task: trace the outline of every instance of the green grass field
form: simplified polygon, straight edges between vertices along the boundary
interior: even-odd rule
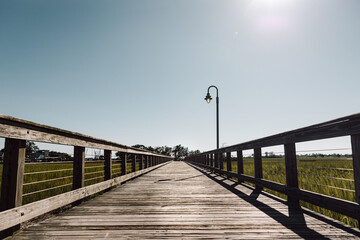
[[[29,203],[67,192],[72,190],[73,172],[73,164],[71,163],[26,163],[24,173],[23,200],[23,204]],[[104,162],[85,162],[85,177],[84,184],[87,186],[104,181]],[[121,166],[120,162],[113,161],[112,166],[112,176],[116,177],[121,175]],[[131,163],[127,163],[127,173],[131,172]],[[2,164],[0,164],[0,184],[1,186]],[[139,163],[136,163],[136,169],[139,170]]]
[[[298,174],[299,188],[350,201],[355,201],[355,190],[352,159],[344,158],[338,158],[322,157],[315,158],[303,157],[299,157],[297,161],[298,169]],[[286,184],[285,165],[285,158],[263,158],[263,178],[269,180],[280,183]],[[301,201],[301,205],[315,211],[343,222],[354,227],[358,227],[358,223],[356,220],[329,210],[321,208],[311,204]],[[253,158],[244,158],[244,174],[254,176],[254,162]],[[281,194],[272,190],[264,188],[264,190],[279,197],[286,199],[286,195]],[[237,172],[237,162],[232,160],[232,172]],[[224,170],[227,170],[226,162],[224,162]],[[247,184],[254,186],[253,184],[249,183]]]
[[[298,170],[299,188],[347,200],[351,201],[355,201],[354,183],[353,178],[352,163],[351,159],[341,158],[300,158],[298,160]],[[34,164],[30,163],[25,165],[25,170],[23,194],[23,204],[25,204],[69,191],[72,189],[72,163],[54,163]],[[263,158],[263,178],[269,180],[284,184],[286,183],[285,170],[285,162],[284,158]],[[86,162],[85,167],[85,186],[97,183],[103,181],[103,174],[104,162]],[[358,227],[357,221],[340,214],[303,202],[301,202],[302,206],[336,219],[354,227]],[[244,174],[254,176],[254,160],[251,158],[244,158]],[[112,173],[113,177],[120,176],[121,166],[119,162],[113,162],[112,167]],[[286,196],[278,193],[269,189],[264,190],[282,198],[286,199]],[[235,160],[232,163],[232,171],[237,173],[237,164]],[[131,163],[127,163],[127,173],[131,172]],[[0,163],[0,177],[2,173],[2,166]],[[139,170],[139,164],[138,162],[135,169]],[[226,171],[226,162],[224,162],[224,168]]]

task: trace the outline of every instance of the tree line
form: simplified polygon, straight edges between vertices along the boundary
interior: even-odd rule
[[[150,152],[174,157],[176,159],[182,159],[190,155],[198,154],[201,152],[198,150],[189,150],[188,147],[185,147],[180,144],[173,147],[166,146],[160,146],[156,147],[141,145],[142,144],[137,144],[132,146],[132,147],[136,148]],[[39,148],[33,141],[26,141],[26,158],[29,159],[31,158],[31,155],[41,150]],[[56,158],[59,160],[63,161],[67,161],[72,160],[72,156],[70,154],[53,151],[49,151],[49,157],[52,158]],[[4,149],[0,149],[0,160],[2,160]],[[120,157],[120,152],[116,152],[116,156]]]

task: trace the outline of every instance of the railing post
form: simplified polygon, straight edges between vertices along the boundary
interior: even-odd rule
[[[120,154],[121,162],[121,175],[126,175],[127,173],[127,154],[125,152],[121,152]]]
[[[219,161],[220,169],[223,170],[223,160],[224,156],[223,158],[223,153],[220,153],[219,156]]]
[[[136,154],[132,154],[131,167],[132,165],[132,172],[135,172],[136,170]]]
[[[299,200],[294,196],[295,194],[295,190],[298,189],[298,181],[297,166],[296,151],[296,147],[295,143],[288,143],[284,145],[285,158],[286,176],[286,184],[288,188],[288,205],[294,207],[299,207]]]
[[[73,190],[84,187],[84,182],[85,162],[85,147],[74,146],[74,153],[73,172]]]
[[[141,154],[139,154],[139,170],[142,170],[143,168],[143,155]]]
[[[22,205],[22,201],[24,168],[25,159],[26,151],[26,141],[22,140],[6,138],[5,143],[5,148],[3,164],[3,169],[1,187],[1,193],[0,210],[2,211],[17,207]],[[10,235],[16,231],[20,229],[20,225],[15,226],[1,232],[0,237],[1,239],[5,237]]]
[[[231,156],[231,152],[227,152],[226,154],[227,166],[227,171],[231,172],[232,170]]]
[[[210,159],[210,167],[213,167],[213,154],[211,154],[209,155]]]
[[[214,163],[215,168],[219,168],[219,157],[217,153],[215,153],[214,156],[215,160],[214,158],[215,162]]]
[[[360,203],[360,134],[356,134],[358,135],[352,135],[351,138],[352,151],[353,161],[353,169],[354,175],[355,189],[356,201],[359,205]],[[359,219],[357,220],[360,220],[360,216]]]
[[[356,134],[358,135],[352,135],[351,138],[351,147],[352,151],[354,175],[355,189],[355,200],[359,205],[360,203],[360,134]],[[358,212],[358,216],[359,216],[357,219],[358,221],[358,225],[360,225],[360,217],[360,212]]]
[[[255,178],[261,179],[263,177],[262,164],[261,148],[255,148],[254,151],[254,162]],[[263,187],[257,184],[255,186],[256,190],[260,190],[260,192],[263,188]]]
[[[237,151],[237,167],[238,175],[241,176],[240,175],[244,173],[243,164],[243,154],[242,150],[238,150],[240,151]],[[244,181],[240,180],[240,176],[239,178],[238,176],[238,182],[242,182]]]
[[[145,168],[148,168],[149,166],[149,157],[147,154],[145,157]]]
[[[104,166],[104,180],[108,180],[111,179],[112,175],[112,161],[111,150],[104,150],[104,161],[105,159]]]

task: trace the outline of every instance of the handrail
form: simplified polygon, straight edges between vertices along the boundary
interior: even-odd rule
[[[315,140],[327,139],[328,138],[347,136],[351,135],[360,134],[360,113],[356,113],[358,114],[351,115],[333,120],[318,124],[274,135],[254,140],[247,142],[226,147],[212,150],[204,152],[203,154],[211,154],[218,153],[231,152],[239,150],[247,150],[257,148],[267,147],[286,144],[289,143],[297,143]]]
[[[239,182],[246,181],[255,184],[256,190],[261,190],[265,187],[288,196],[288,204],[294,206],[299,206],[299,200],[301,200],[359,220],[360,218],[360,118],[360,113],[352,115],[302,128],[239,144],[218,149],[207,151],[200,154],[187,157],[185,161],[229,177],[237,178]],[[332,138],[333,137],[351,136],[354,182],[355,190],[350,190],[355,192],[355,202],[352,202],[313,192],[305,190],[299,188],[298,172],[295,143]],[[282,184],[263,179],[261,148],[274,146],[283,144],[285,152],[285,162],[286,184]],[[254,149],[254,163],[255,177],[243,174],[243,150],[249,150]],[[231,152],[237,152],[237,173],[231,172]],[[223,170],[224,161],[227,165],[227,171]],[[226,154],[226,159],[222,156]]]
[[[22,205],[22,197],[48,191],[66,186],[72,186],[73,190],[66,193],[76,194],[74,202],[91,195],[87,192],[89,188],[94,193],[100,192],[112,187],[127,179],[140,175],[153,169],[171,160],[172,157],[155,153],[140,149],[74,132],[32,122],[4,115],[0,115],[0,137],[5,137],[5,147],[1,188],[0,211],[1,216],[7,211],[18,208]],[[46,171],[24,173],[26,142],[27,140],[41,142],[74,146],[74,153],[72,169],[65,169]],[[65,170],[72,171],[72,183],[67,183],[60,186],[51,186],[49,188],[23,194],[23,186],[36,185],[36,182],[23,184],[25,175],[32,175],[53,172],[61,172]],[[104,150],[104,165],[97,167],[85,167],[85,148],[95,148]],[[0,228],[1,231],[9,227],[6,231],[0,232],[0,238],[11,234],[19,228],[22,221],[18,222],[14,219],[8,219],[5,225]],[[70,202],[62,197],[54,198],[60,201],[45,201],[48,205],[45,210],[38,211],[42,214],[64,206]],[[120,152],[120,166],[113,169],[120,169],[119,173],[113,173],[112,168],[112,156],[111,151],[116,151]],[[102,182],[96,185],[100,187],[94,188],[89,186],[85,187],[85,182],[102,178]],[[58,176],[54,179],[40,179],[37,183],[43,183],[61,179],[63,178]],[[94,172],[85,173],[85,170],[91,168],[103,168],[103,170]],[[101,175],[87,180],[85,176],[103,173]],[[127,163],[131,163],[131,173],[127,173]],[[132,154],[132,160],[128,159],[128,154]],[[41,200],[33,203],[38,206],[36,203],[43,201]],[[59,196],[67,196],[70,194],[64,194]],[[9,221],[17,224],[8,224]],[[84,188],[84,192],[78,191]],[[20,218],[29,220],[28,216],[27,218]]]
[[[0,137],[34,141],[75,146],[108,150],[126,152],[126,153],[143,154],[154,156],[169,157],[144,150],[109,141],[74,132],[37,123],[13,117],[0,114]]]

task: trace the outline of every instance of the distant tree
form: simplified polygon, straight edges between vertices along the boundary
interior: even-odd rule
[[[143,150],[147,150],[147,147],[143,145],[137,144],[135,145],[134,145],[131,147],[138,148]]]
[[[32,141],[26,141],[26,155],[31,155],[29,154],[34,153],[39,150],[38,146]]]
[[[196,155],[201,153],[200,150],[191,150],[190,152],[189,150],[189,155]]]
[[[174,158],[177,159],[181,159],[189,155],[189,151],[187,147],[184,147],[179,144],[179,145],[174,146],[172,151],[174,154]]]

